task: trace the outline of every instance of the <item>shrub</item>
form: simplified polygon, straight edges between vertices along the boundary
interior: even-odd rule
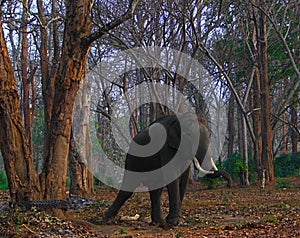
[[[0,171],[0,190],[7,189],[8,189],[8,183],[6,175],[4,171]]]
[[[241,174],[247,170],[247,167],[243,160],[241,153],[239,151],[235,151],[232,155],[231,154],[227,160],[223,162],[223,166],[224,170],[228,172],[231,175],[232,179],[240,178]],[[249,151],[248,158],[249,156],[248,163],[249,181],[251,182],[256,181],[258,177],[254,167],[255,167],[254,163],[254,159],[251,151]]]
[[[199,181],[203,182],[207,187],[208,189],[212,189],[216,188],[219,184],[220,180],[220,178],[208,178],[204,176],[204,177],[199,178]]]
[[[286,180],[284,180],[281,178],[276,178],[276,186],[279,188],[288,188],[290,186],[290,182]]]
[[[300,152],[292,154],[290,153],[281,154],[280,156],[279,156],[275,158],[274,165],[274,172],[276,177],[286,177],[299,175],[300,163]]]

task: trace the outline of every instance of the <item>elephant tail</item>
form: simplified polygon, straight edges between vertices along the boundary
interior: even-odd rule
[[[230,189],[232,186],[232,179],[229,173],[223,170],[217,170],[216,172],[215,170],[213,174],[208,174],[205,176],[209,178],[213,178],[224,177],[225,178],[227,182],[227,185]]]

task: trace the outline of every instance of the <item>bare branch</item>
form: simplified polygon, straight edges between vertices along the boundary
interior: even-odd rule
[[[240,109],[244,116],[247,126],[248,129],[250,133],[252,141],[255,143],[256,142],[256,138],[253,130],[249,120],[247,116],[247,111],[246,111],[242,101],[239,96],[234,86],[232,81],[228,75],[220,64],[215,58],[202,43],[200,43],[199,48],[210,58],[220,71],[225,78],[229,86],[229,87],[233,94],[237,102]]]
[[[120,25],[132,17],[139,0],[131,0],[130,3],[128,10],[119,18],[106,24],[106,25],[100,28],[99,31],[92,33],[89,37],[85,39],[85,43],[89,45],[90,44],[101,37],[105,34],[109,32],[111,30]]]
[[[260,10],[268,19],[272,25],[275,31],[282,41],[287,52],[293,68],[296,74],[298,79],[293,86],[293,88],[289,93],[284,101],[282,106],[284,106],[292,97],[300,85],[300,72],[295,61],[292,53],[286,41],[285,37],[278,28],[275,22],[267,12],[259,6],[256,5],[252,2],[250,3],[256,8]],[[282,112],[278,112],[277,115],[280,115],[281,113]]]

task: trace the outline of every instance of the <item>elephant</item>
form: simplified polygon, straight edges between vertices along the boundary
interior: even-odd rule
[[[116,198],[113,203],[104,214],[104,221],[108,221],[116,216],[123,204],[130,198],[134,191],[141,183],[149,189],[151,204],[151,219],[153,223],[160,224],[178,225],[181,221],[181,207],[189,177],[190,167],[193,160],[197,162],[197,168],[212,177],[219,174],[221,171],[205,171],[201,166],[210,143],[210,133],[206,123],[205,116],[201,115],[196,116],[192,113],[188,112],[187,113],[166,115],[158,118],[147,127],[136,135],[131,142],[125,161],[125,171],[122,184]],[[162,216],[160,199],[163,187],[167,188],[169,200],[169,212],[165,220]],[[165,136],[165,141],[161,147],[155,148],[157,152],[150,154],[147,147],[150,143],[155,144],[157,140]],[[145,173],[145,176],[135,177],[135,172],[141,173]],[[155,176],[149,177],[147,173],[155,170]],[[177,163],[171,163],[176,159]],[[165,130],[165,135],[161,132]],[[141,148],[141,145],[146,146]],[[152,128],[156,128],[156,131]]]

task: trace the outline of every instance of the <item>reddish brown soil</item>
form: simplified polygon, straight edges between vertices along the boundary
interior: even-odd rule
[[[236,187],[231,189],[225,188],[225,184],[221,184],[217,189],[207,190],[200,183],[195,183],[189,188],[183,203],[183,215],[184,223],[180,226],[169,228],[150,224],[150,201],[148,193],[136,193],[122,208],[115,220],[109,224],[103,224],[102,217],[109,204],[116,196],[116,191],[104,186],[98,188],[95,197],[99,199],[99,203],[82,211],[68,211],[66,221],[56,219],[44,212],[33,211],[27,212],[17,210],[9,213],[0,213],[1,231],[3,236],[18,237],[141,237],[256,237],[300,237],[300,177],[295,177],[287,180],[288,188],[271,187],[261,190],[256,186],[245,188]],[[166,216],[168,209],[168,197],[165,190],[162,197],[163,212]],[[124,216],[133,216],[138,213],[141,217],[136,221],[121,221],[120,218]],[[2,192],[2,196],[7,196],[7,192]]]

